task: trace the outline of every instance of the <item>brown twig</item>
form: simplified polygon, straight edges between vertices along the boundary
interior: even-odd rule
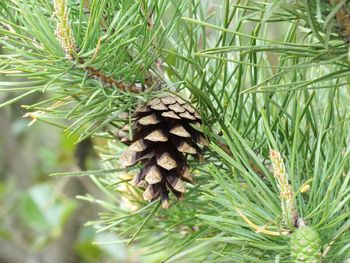
[[[78,48],[74,39],[72,35],[72,31],[69,23],[69,19],[67,6],[66,0],[55,0],[54,3],[55,16],[57,21],[56,34],[62,48],[65,51],[67,60],[75,60],[81,65],[85,63],[85,60],[81,58],[77,58],[76,56]],[[131,84],[127,84],[122,81],[118,80],[111,76],[108,76],[103,70],[90,66],[85,66],[87,67],[82,67],[88,74],[90,78],[96,79],[100,81],[107,87],[114,87],[122,91],[126,91],[134,93],[139,93],[143,90],[143,86],[139,83]],[[146,83],[146,86],[150,87],[156,83],[152,78],[148,78],[148,83]],[[99,41],[94,56],[96,56],[99,48],[101,44],[100,39]],[[86,0],[85,2],[86,8],[88,7]]]
[[[92,78],[94,78],[99,80],[106,86],[112,86],[122,91],[128,91],[134,93],[140,93],[143,89],[141,84],[137,83],[129,85],[121,81],[117,81],[117,80],[110,76],[107,76],[103,71],[90,66],[88,66],[84,68],[88,73],[88,75]]]
[[[335,17],[343,35],[346,39],[348,42],[350,39],[350,11],[347,6],[347,4],[344,4],[344,5],[340,7],[338,11],[336,12]],[[330,4],[334,6],[338,3],[339,3],[339,0],[329,0]]]

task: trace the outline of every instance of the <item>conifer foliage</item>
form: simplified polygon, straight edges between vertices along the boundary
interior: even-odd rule
[[[88,194],[77,198],[102,206],[102,210],[97,221],[89,222],[98,232],[108,231],[116,234],[118,240],[111,241],[136,247],[145,263],[151,256],[154,262],[299,262],[308,259],[312,262],[347,262],[350,258],[350,176],[348,90],[350,66],[348,37],[350,10],[346,1],[291,1],[127,0],[39,0],[0,0],[0,43],[2,48],[0,89],[7,99],[0,102],[0,108],[15,102],[22,107],[31,124],[40,121],[62,128],[63,132],[80,134],[78,142],[91,137],[102,160],[100,170],[60,173],[55,176],[88,176],[107,196],[101,201]],[[39,101],[32,105],[24,105],[26,96],[35,96]],[[131,178],[135,184],[144,187],[145,191],[133,186]],[[181,203],[171,199],[180,198],[186,193]],[[164,209],[159,210],[159,198]]]

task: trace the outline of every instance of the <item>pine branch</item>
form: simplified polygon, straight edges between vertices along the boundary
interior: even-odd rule
[[[290,236],[302,229],[295,225],[296,216],[304,219],[305,223],[319,233],[323,244],[323,259],[332,262],[345,261],[350,255],[349,213],[350,181],[348,176],[350,159],[347,146],[349,125],[347,78],[349,70],[348,47],[332,27],[332,13],[318,1],[296,1],[286,4],[280,1],[264,2],[252,0],[246,3],[226,1],[208,6],[202,1],[93,1],[77,3],[60,0],[65,5],[55,7],[47,0],[45,5],[28,0],[1,3],[1,42],[8,52],[0,62],[1,72],[17,77],[28,78],[28,82],[13,82],[7,79],[0,83],[8,91],[23,93],[9,102],[14,102],[37,91],[49,92],[50,97],[28,107],[34,117],[82,134],[80,140],[90,136],[98,136],[107,140],[99,150],[105,170],[70,175],[75,176],[91,175],[92,180],[110,199],[101,200],[89,195],[78,198],[100,205],[103,209],[99,219],[90,223],[99,231],[110,231],[120,236],[123,242],[133,241],[143,253],[152,253],[162,260],[252,262],[291,261]],[[128,183],[138,169],[121,170],[118,160],[126,148],[103,131],[124,126],[132,114],[140,101],[147,102],[157,92],[157,86],[164,84],[152,75],[161,76],[173,92],[192,101],[197,107],[203,121],[203,130],[211,143],[203,158],[204,162],[188,161],[196,184],[188,186],[185,199],[166,210],[153,210],[156,203],[143,200],[141,191]],[[275,154],[275,174],[264,162],[269,156],[270,149],[278,149],[280,155]],[[57,25],[53,26],[49,18],[54,12]],[[60,124],[57,119],[69,120],[69,124]]]
[[[73,61],[77,61],[81,65],[85,65],[85,60],[77,57],[77,51],[79,48],[76,44],[76,42],[73,38],[72,32],[69,21],[69,15],[67,5],[67,0],[55,0],[54,3],[55,15],[57,19],[57,26],[55,32],[61,46],[66,54],[66,59]],[[134,84],[128,85],[111,77],[106,75],[102,70],[89,66],[83,66],[83,69],[88,73],[89,77],[94,78],[99,80],[107,87],[114,87],[122,91],[128,91],[134,93],[140,93],[142,90],[142,86]],[[99,51],[100,44],[101,42],[101,38],[99,38],[92,60],[95,58]],[[88,5],[86,1],[83,2],[88,9]],[[105,26],[105,22],[101,19],[101,23]]]

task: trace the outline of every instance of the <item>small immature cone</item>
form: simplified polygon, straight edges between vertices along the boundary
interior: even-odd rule
[[[193,183],[193,179],[186,161],[187,155],[200,156],[201,150],[198,144],[204,145],[207,144],[202,133],[193,127],[198,127],[202,124],[200,117],[193,107],[181,99],[172,95],[152,99],[145,104],[138,107],[133,115],[133,121],[131,128],[133,136],[131,140],[127,137],[130,128],[126,126],[117,135],[121,142],[130,146],[121,157],[120,162],[123,167],[133,166],[141,161],[143,167],[135,177],[133,182],[137,185],[146,185],[146,189],[144,193],[144,199],[149,201],[160,198],[163,209],[169,207],[169,193],[171,192],[179,199],[181,199],[186,190],[185,182]]]
[[[291,258],[295,263],[310,262],[322,262],[322,256],[321,252],[322,248],[322,242],[321,237],[319,233],[315,228],[308,226],[302,226],[293,232],[290,238],[291,254]]]

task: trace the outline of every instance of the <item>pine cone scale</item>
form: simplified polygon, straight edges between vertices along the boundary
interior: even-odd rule
[[[159,166],[167,170],[169,170],[173,169],[177,167],[177,163],[175,159],[170,153],[166,151],[162,151],[156,155],[157,163]]]
[[[161,120],[159,118],[156,114],[151,114],[140,118],[139,120],[138,118],[138,123],[145,126],[154,124],[158,124]]]
[[[188,183],[193,183],[193,178],[191,174],[187,165],[186,164],[184,168],[180,170],[181,169],[177,169],[177,174],[185,181],[190,182]]]
[[[162,178],[162,175],[160,171],[157,166],[158,165],[153,165],[153,167],[152,165],[146,173],[145,178],[145,179],[148,184],[155,184],[161,182]]]
[[[179,177],[174,173],[171,173],[166,176],[166,179],[168,182],[173,188],[175,190],[178,192],[184,193],[186,189],[185,185]]]
[[[192,147],[190,144],[183,140],[181,141],[176,146],[178,151],[184,153],[192,154],[193,155],[197,153],[197,152],[196,148]]]
[[[150,143],[148,141],[141,139],[140,139],[136,141],[131,144],[130,143],[129,150],[132,151],[137,152],[141,152],[145,150],[146,149],[150,146]]]
[[[174,103],[176,103],[176,99],[172,96],[167,96],[159,99],[166,105],[176,104]]]
[[[168,118],[181,120],[181,119],[175,112],[171,111],[164,111],[166,112],[162,112],[161,115],[162,116]]]
[[[168,141],[168,136],[163,130],[159,129],[157,129],[148,134],[145,138],[147,140],[154,142],[164,142]]]
[[[191,137],[191,134],[180,124],[175,125],[172,129],[170,129],[169,133],[171,133],[178,136],[183,137]]]
[[[180,104],[176,103],[175,103],[171,105],[169,105],[169,110],[170,108],[173,112],[178,113],[182,113],[186,111]]]

